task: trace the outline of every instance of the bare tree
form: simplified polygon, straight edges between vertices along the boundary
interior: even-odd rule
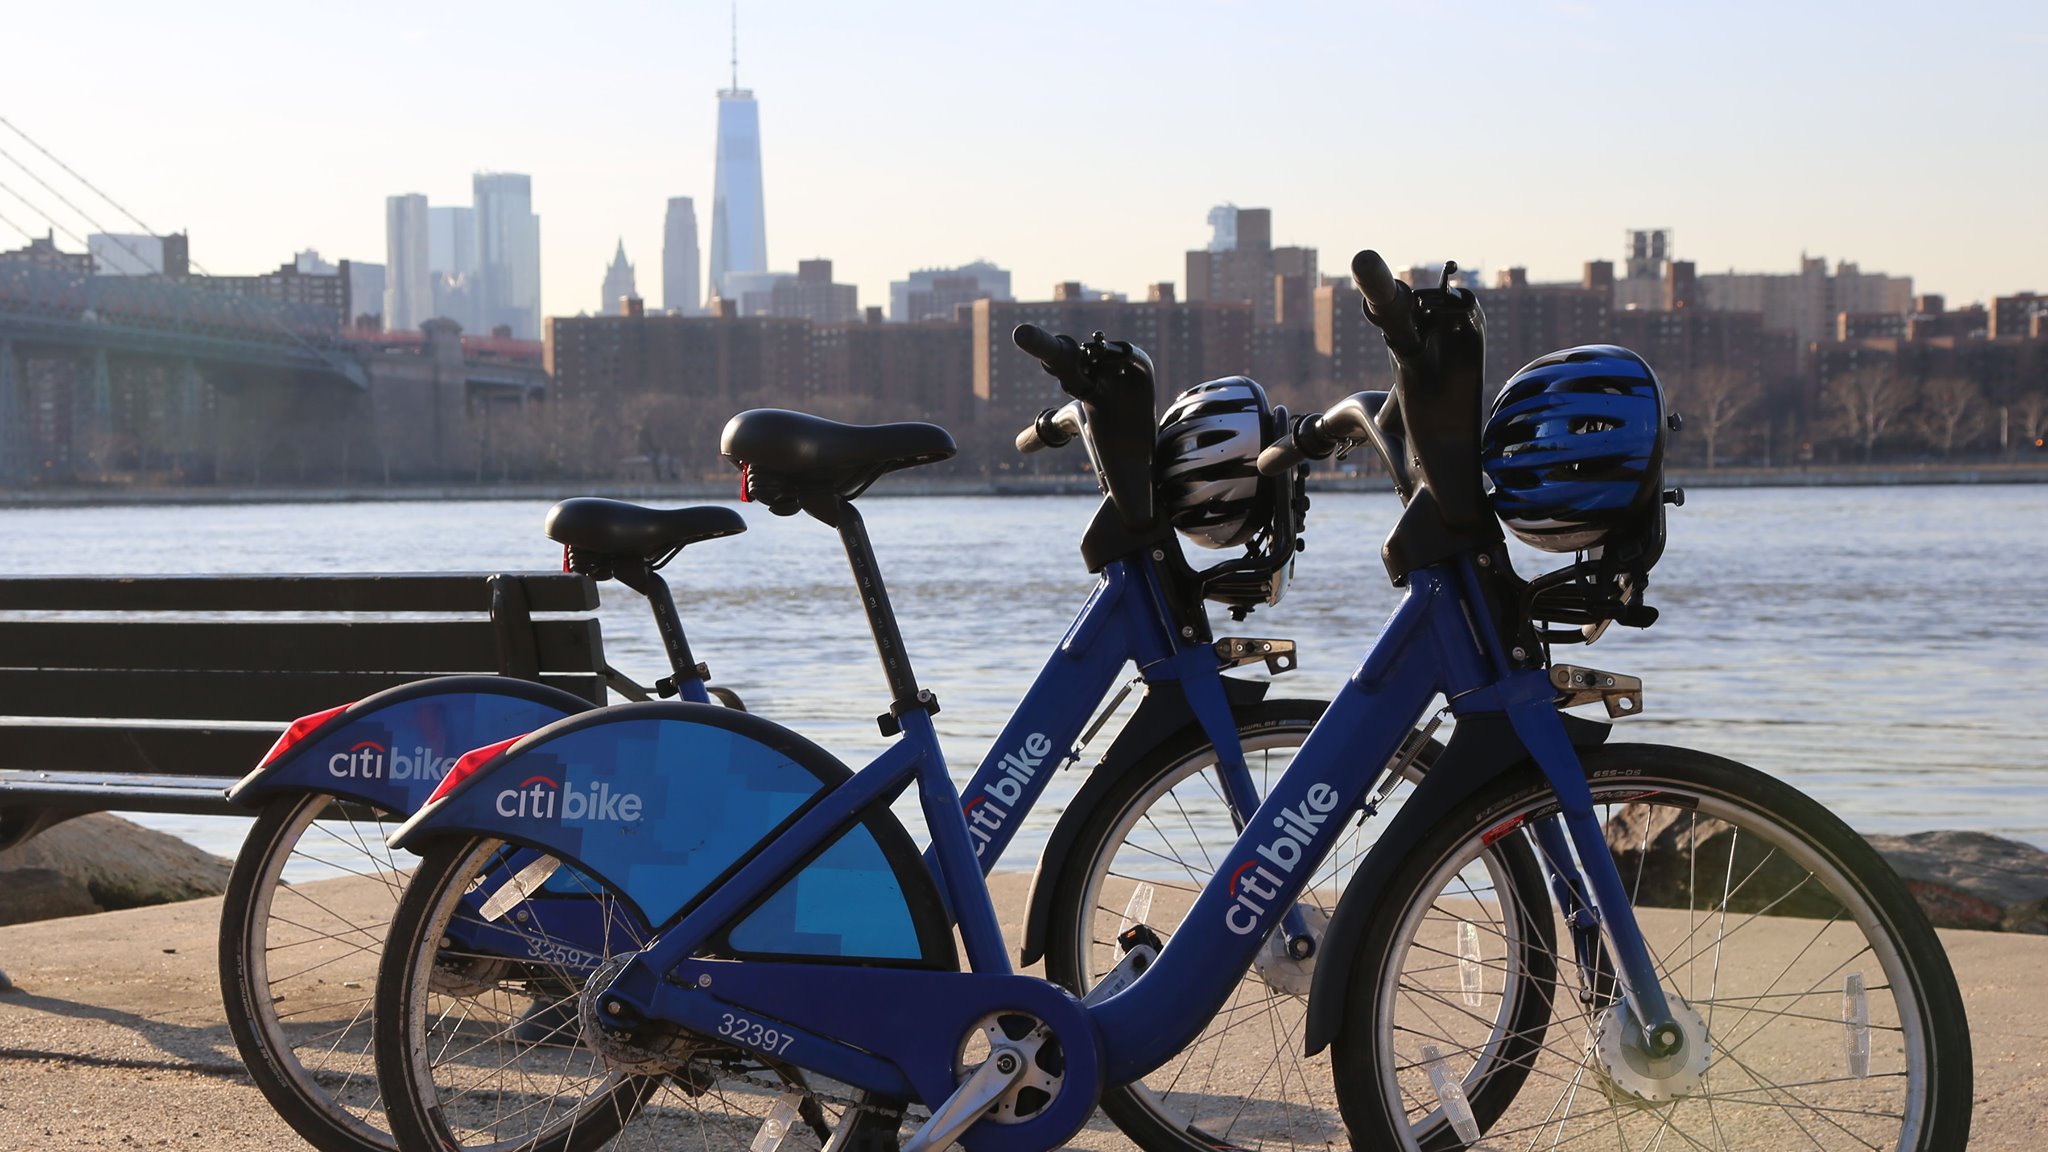
[[[716,408],[679,394],[647,392],[626,398],[619,406],[623,434],[616,459],[624,466],[645,465],[652,480],[666,482],[717,470],[718,435],[725,419]]]
[[[2035,441],[2048,432],[2048,390],[2036,388],[2020,398],[2012,407],[2012,420],[2016,423],[2011,435],[2013,445],[2017,451],[2024,452],[2032,448]]]
[[[1710,366],[1680,375],[1673,390],[1672,407],[1682,415],[1685,431],[1699,433],[1705,448],[1705,466],[1710,470],[1717,466],[1721,440],[1738,422],[1761,395],[1761,390],[1751,373],[1732,366]]]
[[[1991,414],[1977,385],[1966,378],[1946,376],[1927,381],[1922,388],[1921,405],[1916,414],[1914,426],[1931,447],[1937,448],[1944,459],[1950,458],[1957,444],[1967,444],[1982,435],[1989,427]]]
[[[1822,393],[1835,412],[1837,427],[1859,445],[1862,461],[1870,462],[1876,444],[1913,405],[1915,394],[1909,382],[1900,378],[1890,364],[1856,369],[1827,380]]]

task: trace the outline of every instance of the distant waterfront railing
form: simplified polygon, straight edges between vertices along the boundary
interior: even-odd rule
[[[177,505],[458,500],[462,499],[553,500],[575,495],[596,495],[653,503],[737,499],[738,487],[735,479],[654,482],[574,480],[472,484],[451,483],[326,486],[224,486],[152,487],[95,486],[0,490],[0,507],[73,507],[146,504]],[[1684,488],[1894,487],[1898,486],[2048,483],[2048,460],[2037,463],[1951,465],[1894,465],[1764,468],[1675,469],[1667,473],[1667,483]],[[908,475],[890,478],[876,488],[874,496],[1090,496],[1098,491],[1093,477],[1084,473],[1046,476],[923,478]],[[1310,492],[1377,492],[1389,489],[1381,474],[1313,474]]]

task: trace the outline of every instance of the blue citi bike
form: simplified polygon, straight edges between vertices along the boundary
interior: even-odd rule
[[[1085,427],[1079,407],[1047,415],[1041,445],[1079,438],[1092,454],[1113,443],[1116,483],[1083,548],[1109,587],[1092,598],[1088,637],[1068,636],[964,800],[983,867],[993,866],[1052,775],[1102,733],[1105,746],[1050,838],[1027,901],[1026,943],[1069,986],[1091,987],[1134,947],[1141,963],[1161,943],[1116,945],[1128,908],[1181,898],[1230,839],[1322,710],[1320,702],[1266,698],[1267,684],[1220,674],[1249,663],[1277,672],[1293,667],[1292,641],[1214,636],[1202,604],[1220,601],[1238,617],[1280,598],[1307,506],[1298,478],[1260,479],[1254,459],[1285,421],[1250,380],[1229,379],[1190,390],[1155,427],[1150,393]],[[222,921],[222,986],[235,1036],[258,1085],[303,1138],[328,1152],[376,1152],[396,1146],[368,1064],[370,979],[410,858],[384,845],[382,828],[418,808],[464,748],[501,743],[593,705],[560,689],[503,677],[445,677],[398,687],[296,723],[234,795],[262,812],[237,863]],[[550,1056],[589,968],[578,961],[610,947],[594,917],[573,905],[585,879],[567,868],[537,885],[510,934],[487,918],[501,913],[480,895],[453,921],[438,989],[462,1005],[467,1029],[496,1012],[497,1030],[512,1050]],[[660,568],[689,544],[742,531],[745,523],[726,508],[655,510],[584,498],[556,506],[546,524],[571,569],[625,584],[648,599],[673,671],[661,692],[699,703],[722,690],[705,684]],[[1133,1089],[1108,1103],[1141,1144],[1162,1149],[1212,1146],[1235,1118],[1215,1113],[1196,1044],[1183,1073],[1154,1093]],[[1265,968],[1246,982],[1244,1018],[1274,1012],[1282,1035],[1297,998],[1274,1000],[1270,980],[1306,990],[1304,962],[1277,945]],[[1144,870],[1108,913],[1077,908],[1084,878]],[[1126,663],[1136,663],[1145,692],[1121,729],[1105,727],[1131,688],[1097,711]],[[1244,553],[1198,572],[1184,563],[1174,528],[1201,544]],[[1294,950],[1311,949],[1328,912],[1308,906],[1290,918]],[[1125,817],[1112,852],[1085,818],[1101,810]],[[1326,1061],[1288,1055],[1295,1081],[1327,1081]],[[1116,530],[1127,505],[1158,524],[1137,534]],[[1419,775],[1430,757],[1421,742],[1403,770]],[[456,958],[490,980],[453,978]]]
[[[383,1152],[395,1146],[369,1061],[371,976],[410,862],[382,842],[387,827],[422,804],[464,749],[502,742],[593,707],[591,700],[549,685],[505,677],[442,677],[398,686],[296,722],[232,795],[259,813],[230,881],[221,927],[222,987],[229,1023],[254,1080],[297,1133],[325,1152]],[[1143,844],[1149,860],[1176,860],[1169,889],[1202,867],[1203,840],[1229,834],[1323,709],[1316,701],[1265,698],[1266,684],[1219,675],[1249,662],[1280,672],[1293,666],[1291,641],[1213,637],[1199,606],[1203,598],[1230,605],[1238,616],[1279,598],[1307,504],[1297,485],[1256,481],[1252,460],[1284,419],[1248,380],[1206,385],[1169,410],[1164,439],[1177,482],[1152,485],[1159,506],[1192,508],[1177,520],[1200,542],[1220,547],[1247,543],[1246,555],[1198,573],[1185,567],[1167,531],[1127,570],[1193,593],[1171,604],[1176,629],[1163,629],[1139,658],[1146,694],[1095,764],[1072,815],[1057,826],[1045,857],[1049,875],[1065,876],[1067,857],[1084,850],[1096,869],[1111,863],[1098,846],[1080,839],[1079,817],[1105,802],[1136,820],[1167,804],[1191,832]],[[687,545],[744,531],[744,520],[726,508],[648,509],[606,500],[576,499],[551,509],[545,531],[565,548],[565,568],[624,584],[648,600],[673,670],[659,694],[741,706],[729,689],[707,685],[660,569]],[[1039,794],[1015,778],[1055,770],[1036,734],[1017,728],[989,759],[1003,764],[979,817],[977,847],[992,865]],[[1207,1146],[1199,1104],[1182,1107],[1171,1093],[1133,1098],[1124,1122],[1150,1147]],[[515,947],[527,1007],[506,1023],[510,1038],[545,1036],[578,974],[539,975],[529,948]],[[1102,643],[1066,650],[1045,678],[1112,675],[1133,635],[1128,614],[1105,608]],[[1072,940],[1071,888],[1046,882],[1030,896],[1032,935]],[[567,873],[544,894],[556,898],[543,922],[564,942],[589,926],[565,910],[578,882]],[[1071,743],[1067,717],[1090,703],[1071,693],[1050,707],[1041,692],[1032,713]],[[1210,727],[1234,740],[1230,766],[1219,766]],[[1086,747],[1129,692],[1127,687],[1078,740]],[[613,690],[644,701],[647,691],[607,668]],[[1082,962],[1053,962],[1082,987],[1093,975]],[[1177,1096],[1199,1102],[1203,1077],[1188,1076]],[[493,935],[469,942],[479,956],[490,951]],[[1235,442],[1229,453],[1215,451],[1219,434]],[[1196,717],[1221,699],[1227,712]],[[1216,499],[1219,482],[1235,499]],[[1303,937],[1315,929],[1296,916]]]
[[[722,442],[755,497],[838,527],[889,679],[894,745],[856,774],[789,730],[748,715],[690,705],[632,706],[566,719],[506,747],[478,751],[392,839],[424,857],[401,901],[379,972],[375,1030],[379,1074],[401,1148],[780,1146],[792,1138],[848,1147],[1038,1152],[1072,1139],[1100,1101],[1160,1098],[1158,1077],[1199,1040],[1233,1131],[1183,1127],[1212,1146],[1872,1148],[1962,1148],[1970,1113],[1969,1039],[1947,959],[1901,882],[1831,812],[1758,770],[1682,748],[1604,742],[1608,729],[1562,710],[1601,702],[1612,718],[1640,710],[1639,684],[1552,658],[1554,649],[1656,619],[1642,595],[1664,544],[1663,393],[1639,356],[1604,345],[1554,352],[1510,377],[1482,426],[1484,319],[1471,292],[1400,285],[1369,251],[1352,270],[1398,371],[1392,394],[1359,393],[1295,424],[1258,459],[1274,475],[1365,444],[1384,456],[1406,507],[1382,554],[1403,598],[1362,663],[1193,889],[1164,904],[1138,867],[1079,876],[1087,913],[1124,908],[1088,945],[1118,956],[1100,979],[1059,983],[1014,973],[976,859],[977,815],[1005,774],[955,792],[852,498],[878,474],[948,447],[928,425],[849,430],[781,412],[741,413]],[[462,949],[479,900],[495,925],[554,968],[574,1016],[555,1044],[517,1044],[469,1022],[461,1002],[503,986],[511,941],[482,956]],[[1015,336],[1078,401],[1068,422],[1103,421],[1151,381],[1128,346],[1083,345],[1024,326]],[[534,878],[567,875],[605,922],[577,948],[523,926],[544,916]],[[1440,697],[1456,728],[1426,774],[1403,771],[1403,744]],[[1528,545],[1577,558],[1529,581],[1512,571],[1502,523]],[[1237,994],[1254,978],[1296,1010],[1276,1038],[1271,1011],[1239,1019]],[[933,842],[920,857],[886,805],[914,786]],[[1110,569],[1062,647],[1087,644],[1102,599],[1131,595]],[[1311,1084],[1260,1046],[1328,1056],[1328,1082]],[[1086,817],[1107,844],[1137,825],[1105,806]],[[1386,812],[1377,840],[1346,858],[1339,842]]]

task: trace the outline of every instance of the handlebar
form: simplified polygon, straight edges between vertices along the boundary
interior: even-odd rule
[[[1079,401],[1074,401],[1055,409],[1046,409],[1029,425],[1017,434],[1015,441],[1019,453],[1030,454],[1045,448],[1060,448],[1084,432],[1085,418]]]
[[[1051,418],[1043,415],[1016,442],[1021,452],[1062,443],[1057,432],[1066,426],[1070,435],[1082,435],[1100,479],[1126,529],[1134,534],[1152,530],[1157,522],[1152,467],[1156,430],[1156,371],[1147,353],[1127,341],[1108,341],[1097,331],[1085,344],[1027,323],[1014,328],[1012,338],[1018,348],[1036,359],[1079,406],[1068,427],[1056,411]]]
[[[1310,459],[1324,459],[1337,452],[1369,442],[1380,453],[1404,502],[1413,493],[1413,482],[1406,466],[1404,436],[1397,403],[1389,392],[1364,390],[1346,397],[1319,414],[1307,414],[1296,421],[1292,430],[1262,452],[1257,461],[1258,470],[1264,475],[1281,475]]]

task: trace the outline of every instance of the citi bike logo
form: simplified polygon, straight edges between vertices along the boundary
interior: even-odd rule
[[[1272,822],[1280,834],[1255,848],[1255,858],[1242,863],[1231,876],[1229,893],[1235,898],[1225,912],[1226,927],[1235,935],[1255,934],[1282,886],[1284,877],[1291,875],[1304,858],[1307,848],[1340,802],[1338,792],[1326,784],[1316,783],[1309,788],[1302,803],[1292,808],[1282,808]]]
[[[439,756],[429,747],[417,746],[409,753],[396,752],[374,741],[364,741],[330,757],[327,766],[331,776],[344,779],[389,780],[440,780],[454,764],[456,756]]]
[[[609,784],[600,780],[581,787],[573,783],[564,785],[545,775],[535,775],[524,780],[517,786],[501,790],[495,798],[495,811],[500,817],[550,820],[631,823],[641,819],[643,802],[639,794],[615,792]]]
[[[1000,764],[1002,774],[965,808],[977,858],[983,855],[995,832],[1002,828],[1010,812],[1004,805],[1014,806],[1022,797],[1024,786],[1032,781],[1052,748],[1051,742],[1044,734],[1035,732],[1026,737],[1020,749],[1005,754]]]

